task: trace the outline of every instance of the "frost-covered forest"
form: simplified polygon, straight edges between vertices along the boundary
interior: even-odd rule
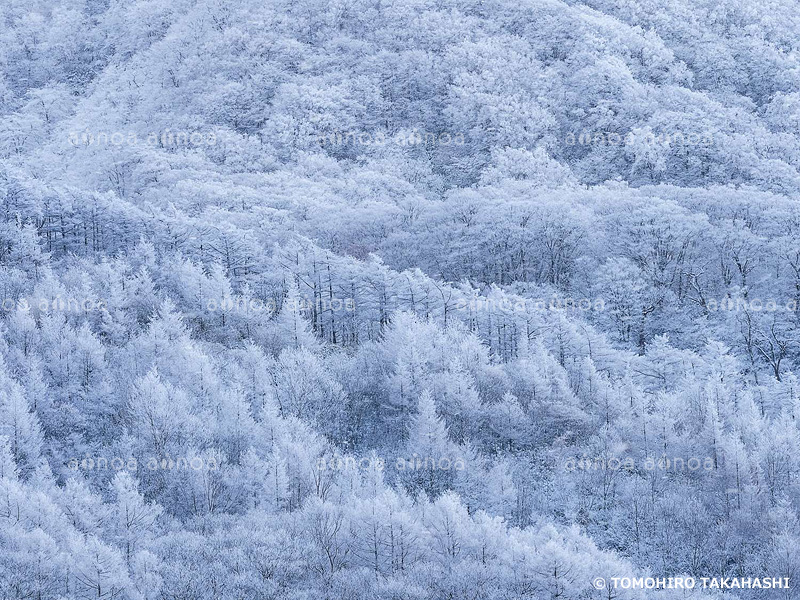
[[[468,600],[791,599],[800,595],[800,6],[793,0],[0,0],[0,597],[4,600]],[[704,589],[699,578],[790,578],[793,589]],[[611,578],[688,578],[699,580],[694,590],[612,587]]]

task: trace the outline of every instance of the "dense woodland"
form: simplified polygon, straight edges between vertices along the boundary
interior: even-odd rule
[[[244,600],[579,600],[720,598],[719,591],[595,589],[594,577],[787,577],[800,587],[800,180],[800,4],[790,0],[1,0],[0,7],[0,597],[5,599]],[[730,591],[729,598],[791,599],[798,589]]]

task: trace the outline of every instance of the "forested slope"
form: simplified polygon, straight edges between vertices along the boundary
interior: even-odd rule
[[[3,0],[0,10],[0,589],[3,598],[469,600],[721,597],[719,590],[636,590],[597,585],[597,577],[759,577],[800,579],[800,189],[800,6],[796,1],[324,0]],[[730,590],[730,598],[793,598],[796,590]]]

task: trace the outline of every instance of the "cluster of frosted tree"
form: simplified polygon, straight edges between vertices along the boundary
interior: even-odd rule
[[[796,2],[585,2],[425,1],[5,0],[0,8],[0,590],[2,598],[176,600],[235,598],[461,600],[639,599],[642,591],[595,589],[594,577],[800,577],[800,226],[800,67]],[[755,591],[739,597],[791,598],[791,591]],[[666,600],[686,597],[680,589],[656,593]],[[161,133],[198,133],[202,143]]]

